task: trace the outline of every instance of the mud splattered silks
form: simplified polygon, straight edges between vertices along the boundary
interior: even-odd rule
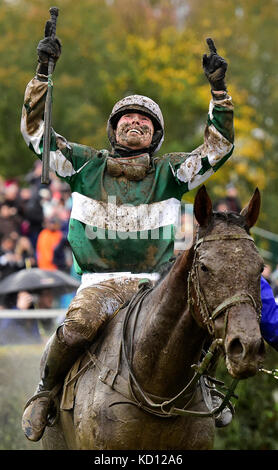
[[[183,194],[201,184],[218,169],[233,153],[233,105],[230,97],[224,93],[223,99],[211,100],[203,144],[190,153],[172,153],[153,158],[145,177],[139,181],[128,180],[124,175],[116,177],[107,172],[107,158],[121,157],[106,150],[98,151],[90,147],[70,142],[52,130],[50,158],[50,167],[61,178],[69,183],[72,191],[73,203],[68,236],[78,273],[95,272],[101,273],[118,272],[147,273],[157,271],[161,265],[169,260],[173,253],[175,229],[179,214],[180,202]],[[35,78],[27,86],[22,115],[21,128],[25,141],[38,157],[42,158],[44,124],[43,120],[44,100],[48,84]]]

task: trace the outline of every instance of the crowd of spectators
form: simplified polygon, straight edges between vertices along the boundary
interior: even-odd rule
[[[40,161],[36,161],[31,171],[27,175],[23,183],[13,179],[6,180],[0,177],[0,282],[9,275],[23,269],[36,268],[51,270],[60,270],[77,277],[74,271],[71,250],[67,240],[68,226],[72,202],[70,189],[68,184],[60,180],[55,174],[51,173],[51,181],[49,185],[41,184],[41,177],[42,165]],[[18,342],[17,336],[23,336],[23,325],[26,332],[28,325],[27,320],[16,320],[0,319],[0,344],[12,343],[11,337]],[[33,308],[32,297],[26,292],[20,292],[16,295],[5,295],[0,292],[0,309],[28,309]],[[74,294],[70,294],[54,299],[50,288],[39,292],[40,305],[35,308],[49,308],[54,307],[67,308]],[[29,321],[29,328],[34,332],[29,336],[33,339],[41,335],[33,333],[39,329],[36,321]]]
[[[51,182],[48,186],[41,184],[41,162],[37,161],[32,170],[26,177],[24,187],[21,187],[16,179],[8,180],[0,179],[0,280],[10,274],[23,268],[38,267],[42,269],[58,269],[70,273],[72,268],[72,256],[67,240],[67,235],[71,204],[71,194],[69,186],[53,174],[51,176]]]

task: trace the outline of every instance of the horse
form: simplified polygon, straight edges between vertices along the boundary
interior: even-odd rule
[[[240,213],[228,212],[213,212],[211,200],[204,185],[198,191],[194,201],[195,231],[192,246],[177,257],[164,277],[152,287],[145,281],[127,306],[123,305],[102,331],[99,339],[88,349],[75,368],[70,371],[65,382],[60,415],[52,427],[47,427],[42,440],[44,449],[112,450],[208,450],[213,448],[215,433],[215,415],[227,405],[231,407],[230,398],[238,381],[253,376],[260,368],[264,358],[265,348],[260,329],[261,300],[260,295],[260,279],[263,268],[263,261],[250,234],[250,228],[256,223],[260,208],[260,193],[257,188],[246,207]],[[204,377],[210,367],[216,366],[220,354],[224,355],[226,367],[234,384],[228,398],[225,396],[219,409],[209,405],[207,389],[204,385]],[[68,399],[66,391],[71,381],[74,385],[69,395],[72,399]]]

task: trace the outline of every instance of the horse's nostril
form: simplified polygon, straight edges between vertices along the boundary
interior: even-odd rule
[[[238,355],[242,355],[242,354],[244,350],[241,342],[239,338],[234,338],[230,343],[228,347],[228,354],[233,355],[231,356]]]

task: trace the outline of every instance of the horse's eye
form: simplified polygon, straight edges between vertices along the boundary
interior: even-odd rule
[[[209,271],[207,267],[202,263],[201,266],[201,270],[205,272],[208,272]]]

